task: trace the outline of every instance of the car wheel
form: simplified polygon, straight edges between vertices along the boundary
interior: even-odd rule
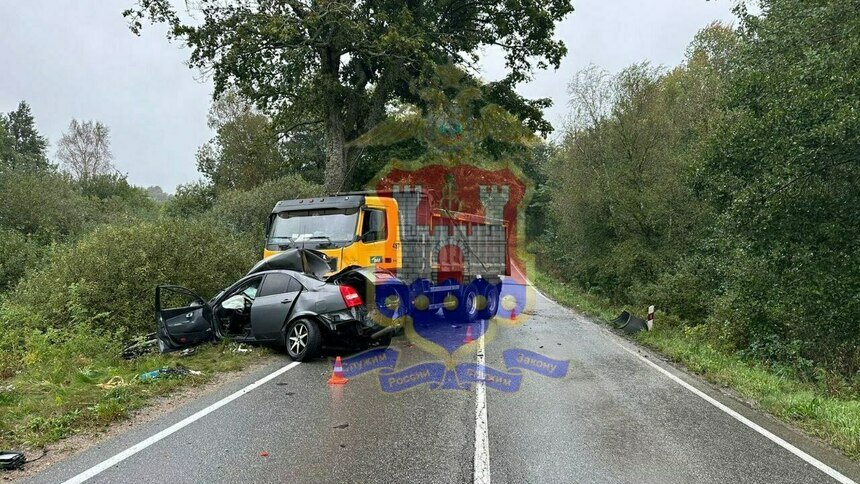
[[[288,354],[293,360],[300,361],[307,361],[315,357],[319,354],[321,343],[321,334],[316,324],[311,321],[304,319],[299,319],[289,324],[287,328],[285,340],[286,347]]]

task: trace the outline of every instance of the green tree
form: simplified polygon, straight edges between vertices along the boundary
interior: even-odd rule
[[[581,71],[569,86],[572,117],[564,137],[546,166],[553,224],[549,224],[547,248],[556,248],[555,258],[563,260],[567,275],[586,287],[628,301],[645,286],[665,273],[674,273],[677,266],[709,229],[713,218],[711,208],[701,197],[695,182],[702,165],[703,147],[721,113],[719,101],[731,71],[727,66],[737,45],[737,35],[724,26],[713,24],[699,33],[689,48],[686,63],[669,71],[645,63],[633,65],[614,76],[594,66]]]
[[[413,84],[416,102],[412,104],[400,103],[388,118],[384,120],[355,141],[355,145],[362,148],[371,146],[394,147],[410,141],[418,145],[419,149],[405,150],[416,155],[410,159],[425,163],[476,162],[509,158],[515,153],[525,155],[537,139],[532,130],[500,105],[488,101],[482,84],[469,76],[454,64],[435,65],[433,75],[420,85]]]
[[[4,116],[0,115],[0,168],[11,169],[46,170],[52,167],[46,156],[48,142],[46,138],[39,133],[35,125],[35,121],[29,106],[25,101],[21,101],[17,109]]]
[[[529,77],[532,68],[557,67],[567,50],[562,42],[553,38],[554,24],[574,9],[568,0],[540,2],[513,0],[501,4],[460,0],[444,3],[398,2],[293,1],[275,2],[203,0],[197,3],[202,22],[195,25],[185,24],[168,0],[139,0],[136,7],[125,12],[133,32],[138,33],[144,20],[168,23],[170,37],[183,39],[192,49],[190,65],[211,70],[218,94],[234,85],[245,97],[272,116],[282,135],[310,123],[324,126],[326,137],[326,189],[330,192],[341,190],[347,183],[346,174],[361,152],[348,143],[370,130],[385,117],[387,105],[393,100],[414,101],[409,83],[431,72],[433,65],[451,60],[459,65],[474,65],[482,48],[495,45],[504,49],[508,76],[490,88],[501,103],[523,119],[533,117],[533,124],[541,124],[540,102],[528,102],[515,94],[512,87]]]
[[[273,180],[291,173],[300,173],[308,179],[317,179],[321,181],[322,175],[319,163],[324,156],[323,146],[318,141],[321,135],[312,133],[313,127],[309,126],[289,133],[284,141],[280,140],[270,118],[259,112],[236,91],[229,91],[214,101],[210,109],[208,120],[209,127],[216,132],[216,137],[197,150],[197,169],[209,180],[217,191],[230,189],[249,190],[269,180]]]
[[[739,347],[757,347],[765,355],[779,348],[796,348],[799,354],[852,374],[860,368],[860,333],[851,319],[844,316],[860,311],[860,237],[860,156],[860,18],[860,1],[840,0],[812,4],[799,0],[763,0],[763,16],[753,16],[740,6],[742,44],[730,66],[734,73],[725,101],[726,114],[710,143],[701,180],[704,192],[722,215],[718,224],[721,246],[728,268],[714,323],[725,325]]]
[[[166,214],[173,217],[188,218],[200,215],[211,209],[215,202],[216,195],[213,185],[200,180],[185,184],[181,184],[177,186],[175,195],[164,204],[164,210]]]

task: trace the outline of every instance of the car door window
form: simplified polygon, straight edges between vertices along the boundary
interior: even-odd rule
[[[287,292],[297,292],[301,290],[302,286],[300,282],[294,278],[290,277],[289,285],[287,289]]]
[[[231,295],[242,294],[252,300],[256,298],[258,294],[258,290],[262,281],[262,277],[256,277],[244,283],[231,292]]]
[[[387,235],[387,231],[385,211],[376,209],[366,209],[364,215],[362,227],[362,240],[365,242],[375,242],[385,240]]]
[[[258,294],[260,297],[276,294],[281,294],[298,290],[298,288],[292,289],[298,284],[293,277],[286,274],[276,273],[267,275]]]

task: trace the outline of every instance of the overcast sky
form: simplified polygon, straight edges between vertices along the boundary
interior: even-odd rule
[[[32,106],[38,129],[51,140],[50,155],[54,157],[56,142],[73,118],[98,120],[110,127],[116,166],[137,186],[159,185],[172,192],[176,185],[198,179],[194,156],[197,148],[212,136],[205,121],[213,85],[184,64],[189,52],[165,40],[163,27],[147,27],[140,38],[130,33],[120,12],[134,3],[130,0],[0,0],[0,112],[12,111],[23,98]],[[519,89],[527,97],[551,97],[555,104],[547,113],[547,118],[558,127],[567,110],[566,84],[576,71],[593,62],[613,72],[643,59],[669,67],[682,62],[685,48],[696,32],[714,20],[734,23],[731,0],[575,0],[576,11],[557,27],[557,35],[566,42],[569,52],[558,71],[537,72],[534,80]],[[502,76],[503,62],[497,51],[487,50],[484,62],[485,77],[490,80]]]

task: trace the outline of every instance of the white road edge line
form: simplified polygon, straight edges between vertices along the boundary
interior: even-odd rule
[[[622,344],[612,339],[615,344],[691,392],[766,438],[777,444],[842,484],[857,484],[856,482],[781,438],[706,394],[670,372]],[[558,304],[539,291],[531,281],[526,280],[527,284],[531,286],[536,292],[549,301]]]
[[[477,350],[477,364],[478,374],[476,379],[475,438],[474,471],[473,482],[479,484],[490,484],[490,473],[487,404],[486,395],[485,372],[485,355],[484,332],[482,327],[481,335],[478,339]]]
[[[856,482],[798,448],[718,401],[670,372],[618,342],[613,342],[620,347],[663,374],[691,392],[735,419],[818,469],[840,483],[847,484],[856,484]]]
[[[67,480],[64,484],[75,484],[84,482],[174,433],[194,422],[275,378],[298,365],[301,362],[295,361],[287,365],[201,410],[119,453],[107,459],[87,470]]]

